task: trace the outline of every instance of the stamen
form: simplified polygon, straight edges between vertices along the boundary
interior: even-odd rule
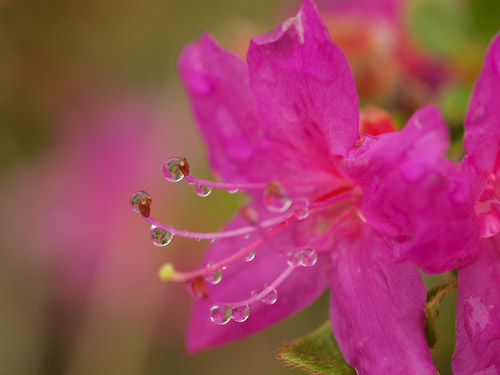
[[[240,190],[260,190],[264,189],[267,185],[267,183],[231,183],[210,181],[195,177],[191,175],[186,176],[186,181],[191,184],[195,184],[197,186],[205,186],[209,187],[213,189],[222,189],[226,190],[231,193],[234,193]]]
[[[353,196],[351,192],[341,194],[337,196],[324,200],[317,200],[309,204],[309,208],[311,209],[325,207],[339,202],[344,200],[349,199]]]
[[[196,232],[192,232],[185,230],[180,230],[170,226],[161,223],[151,217],[144,218],[153,226],[157,227],[169,232],[173,235],[176,235],[181,237],[194,239],[199,240],[199,239],[212,240],[242,236],[243,236],[259,229],[255,226],[247,226],[232,230],[217,232],[210,233]],[[281,216],[270,219],[264,221],[259,224],[262,227],[269,227],[277,224],[281,222],[286,219],[286,216]]]
[[[243,248],[231,255],[215,263],[209,265],[209,266],[196,271],[186,272],[175,272],[169,280],[169,281],[184,282],[192,280],[200,276],[204,277],[213,274],[214,270],[220,270],[238,260],[246,257],[250,254],[265,241],[266,238],[273,237],[287,227],[296,220],[296,216],[292,215],[280,224],[272,229],[267,233],[265,234],[265,238],[258,239],[251,244],[243,247]]]

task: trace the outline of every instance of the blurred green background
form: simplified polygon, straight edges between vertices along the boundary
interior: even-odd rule
[[[162,161],[173,155],[186,155],[200,177],[210,177],[203,144],[190,115],[188,103],[176,73],[176,59],[183,46],[199,37],[201,31],[209,31],[223,46],[244,56],[250,37],[265,32],[296,12],[300,2],[281,0],[221,0],[69,1],[3,0],[0,5],[0,194],[4,197],[0,233],[0,375],[115,374],[300,374],[301,370],[286,368],[275,358],[279,346],[315,329],[327,319],[328,299],[325,295],[315,305],[259,334],[230,345],[188,356],[184,349],[184,333],[191,299],[182,285],[160,284],[156,273],[162,262],[173,261],[182,269],[190,269],[199,263],[206,244],[176,238],[167,248],[156,248],[149,242],[147,225],[128,208],[129,195],[142,188],[153,194],[155,217],[177,227],[210,232],[218,229],[244,201],[244,197],[215,192],[207,199],[199,199],[186,186],[168,184],[161,176]],[[399,62],[399,49],[380,56],[369,39],[365,47],[352,47],[352,35],[371,35],[371,29],[361,30],[355,22],[323,0],[321,12],[335,40],[343,46],[353,64],[363,106],[376,105],[392,112],[400,125],[418,105],[430,100],[442,106],[456,142],[449,156],[459,160],[463,114],[488,41],[499,29],[500,2],[496,0],[417,0],[406,3],[399,19],[389,27],[390,33],[405,33],[395,43],[425,58],[433,76],[428,79],[401,64],[392,73],[380,68],[383,61]],[[450,374],[449,363],[453,349],[453,295],[447,296],[439,319],[441,337],[434,356],[442,375]],[[447,280],[447,275],[428,278],[429,285]]]

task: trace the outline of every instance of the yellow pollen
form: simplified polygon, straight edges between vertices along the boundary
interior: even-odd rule
[[[170,263],[165,263],[160,269],[158,273],[159,278],[163,281],[168,281],[172,279],[174,274],[175,274],[175,270],[172,264]]]

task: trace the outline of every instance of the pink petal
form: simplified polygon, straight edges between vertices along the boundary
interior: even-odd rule
[[[208,146],[211,164],[217,174],[231,182],[266,182],[277,179],[286,185],[298,185],[307,186],[306,182],[320,182],[324,185],[334,185],[339,183],[338,173],[329,160],[325,142],[323,146],[324,154],[318,157],[308,152],[309,148],[314,149],[315,143],[309,143],[302,150],[288,138],[286,131],[278,133],[270,126],[262,121],[249,83],[248,70],[244,62],[236,56],[222,49],[212,40],[208,34],[204,34],[199,42],[189,45],[182,53],[179,63],[180,72],[189,95],[195,116]],[[304,129],[311,134],[315,134],[314,127]]]
[[[305,0],[303,6],[297,15],[285,21],[277,28],[252,40],[247,57],[252,87],[263,117],[268,124],[270,137],[290,145],[296,149],[296,153],[304,153],[317,162],[322,162],[330,155],[346,156],[355,143],[358,133],[359,115],[358,100],[353,76],[343,53],[331,40],[327,30],[320,19],[315,4],[310,0]]]
[[[459,261],[468,256],[472,243],[477,239],[477,228],[472,214],[474,201],[466,179],[454,164],[444,158],[449,142],[447,128],[438,109],[432,106],[426,106],[415,113],[402,131],[383,134],[372,138],[367,138],[357,150],[351,153],[346,164],[346,173],[362,188],[362,212],[370,226],[390,236],[399,236],[405,240],[400,254],[403,259],[410,259],[415,262],[427,272],[437,273],[456,267]]]
[[[459,285],[457,297],[456,330],[457,342],[452,364],[454,375],[500,375],[500,241],[500,235],[489,239],[482,239],[478,255],[474,262],[458,270],[458,281]]]
[[[187,335],[187,345],[190,352],[219,345],[245,337],[278,321],[304,308],[316,300],[327,287],[329,282],[328,273],[329,267],[327,255],[320,255],[315,266],[306,268],[299,267],[277,288],[278,300],[274,305],[268,305],[258,302],[250,306],[250,316],[245,322],[239,323],[232,321],[223,326],[212,323],[209,318],[210,307],[217,302],[237,302],[249,298],[252,290],[262,290],[265,283],[272,283],[287,267],[286,254],[294,246],[303,245],[304,233],[309,233],[308,241],[312,240],[312,233],[307,220],[292,225],[284,230],[281,235],[274,237],[266,244],[257,249],[255,259],[250,262],[240,261],[230,266],[223,273],[222,281],[217,285],[207,284],[210,294],[210,299],[197,299],[194,305]],[[220,240],[210,247],[204,259],[204,264],[221,259],[241,249],[243,245],[250,244],[260,236],[254,233],[246,240],[239,238]],[[229,223],[228,228],[233,228],[249,225],[244,219],[238,216]],[[263,218],[266,213],[261,211]]]
[[[465,121],[465,150],[472,160],[479,176],[487,177],[494,167],[500,142],[500,35],[497,35],[492,41],[484,60],[482,71],[476,83]]]
[[[332,267],[330,316],[334,335],[347,361],[362,375],[387,375],[394,374],[435,375],[435,371],[425,337],[424,332],[426,291],[417,267],[408,263],[394,263],[391,258],[392,247],[396,245],[392,240],[375,235],[370,230],[361,237],[344,238],[338,241],[337,252],[331,254]]]
[[[194,113],[209,149],[211,164],[215,171],[226,178],[231,179],[241,174],[246,162],[252,158],[257,140],[257,131],[262,124],[253,95],[250,89],[248,71],[245,63],[238,57],[220,48],[211,38],[208,34],[203,34],[201,40],[186,47],[183,51],[179,60],[179,67],[181,76],[189,94]]]

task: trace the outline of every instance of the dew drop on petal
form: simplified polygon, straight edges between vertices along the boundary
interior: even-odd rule
[[[181,158],[177,157],[173,157],[168,159],[165,163],[163,167],[163,173],[165,178],[169,181],[174,182],[178,182],[182,180],[184,176],[184,175],[179,166],[179,161],[180,163]]]
[[[222,278],[222,271],[219,269],[215,269],[212,273],[206,276],[205,279],[206,281],[214,285],[215,285],[221,282]],[[214,265],[211,263],[207,266],[210,268]]]
[[[314,249],[310,248],[306,248],[306,249],[302,251],[301,264],[302,266],[306,267],[310,267],[315,265],[317,261],[318,257],[317,253]]]
[[[215,305],[210,308],[210,320],[214,323],[220,325],[224,325],[228,323],[231,319],[232,313],[232,309],[227,306],[222,305]]]
[[[201,197],[205,197],[209,196],[212,190],[213,189],[209,186],[203,185],[198,185],[198,183],[195,187],[196,194]]]
[[[232,308],[232,312],[231,317],[233,321],[241,323],[247,320],[249,316],[250,312],[249,306],[248,305],[245,305],[241,306],[236,306]]]
[[[133,211],[137,213],[141,212],[140,211],[139,206],[140,202],[147,198],[149,195],[147,192],[143,191],[138,191],[134,193],[133,193],[130,200],[130,205]]]
[[[245,259],[248,262],[250,262],[255,258],[256,254],[255,250],[253,250],[248,254],[247,255]]]
[[[294,202],[295,214],[296,218],[300,220],[304,220],[308,218],[309,216],[309,203],[307,199],[305,198],[300,198],[300,199]]]
[[[263,292],[267,294],[261,297],[261,301],[266,304],[271,305],[277,302],[278,296],[276,289],[272,288],[267,283]]]
[[[291,205],[292,201],[288,197],[285,190],[284,186],[280,183],[275,180],[267,185],[263,193],[264,203],[267,209],[271,212],[278,213],[282,213],[286,211]]]
[[[174,236],[172,233],[161,228],[155,227],[157,226],[152,225],[150,229],[150,237],[154,245],[159,246],[165,246],[169,244]]]

